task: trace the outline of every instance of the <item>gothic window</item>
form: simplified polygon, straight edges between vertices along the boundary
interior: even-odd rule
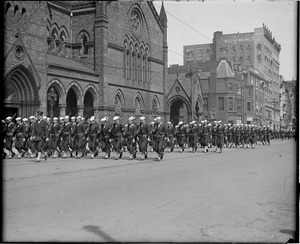
[[[144,54],[142,59],[143,65],[143,82],[146,82],[146,57]]]
[[[117,109],[121,109],[121,99],[119,94],[117,94],[114,99],[114,107]]]
[[[82,47],[80,51],[81,56],[82,55],[86,55],[88,54],[87,39],[86,35],[83,34],[81,38],[81,41]]]
[[[12,5],[8,2],[6,6],[6,8],[5,15],[7,13],[11,6]]]
[[[140,101],[139,97],[136,97],[135,100],[135,105],[134,103],[135,109],[135,111],[140,112]]]
[[[16,15],[16,14],[19,9],[18,5],[15,5],[14,11],[14,15]]]
[[[24,8],[22,8],[22,18],[26,13],[26,9]]]

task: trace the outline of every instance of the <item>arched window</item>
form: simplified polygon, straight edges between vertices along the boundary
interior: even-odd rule
[[[16,14],[19,9],[18,5],[15,5],[14,11],[14,15],[16,15]]]
[[[88,54],[87,39],[86,35],[84,33],[81,38],[82,47],[81,50],[81,55],[86,55]]]
[[[121,109],[121,99],[120,94],[116,94],[114,100],[114,105],[115,109]]]
[[[58,35],[57,30],[55,29],[52,30],[52,35],[51,36],[55,39],[57,39]]]
[[[9,2],[6,4],[6,8],[5,15],[11,7],[11,4]]]
[[[123,75],[124,79],[128,79],[128,68],[129,70],[128,63],[128,44],[126,39],[124,42],[124,46],[123,61]]]
[[[22,17],[26,14],[26,10],[23,6],[22,11]]]

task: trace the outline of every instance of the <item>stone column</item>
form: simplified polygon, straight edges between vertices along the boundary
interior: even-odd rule
[[[82,113],[84,113],[84,105],[77,105],[78,112],[77,112],[79,116],[84,116],[86,115]]]
[[[60,114],[61,117],[66,115],[66,104],[59,104],[59,108]]]

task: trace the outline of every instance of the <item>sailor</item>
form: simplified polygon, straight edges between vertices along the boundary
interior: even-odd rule
[[[124,125],[120,122],[121,118],[122,117],[116,116],[114,116],[113,119],[114,122],[111,129],[111,136],[113,148],[116,153],[115,160],[117,160],[120,158],[122,158],[123,151],[122,150],[122,139],[125,129]]]
[[[130,156],[129,159],[131,160],[136,158],[136,154],[137,150],[136,148],[137,130],[137,126],[134,121],[136,117],[132,116],[128,118],[129,123],[128,124],[127,130],[124,132],[127,142],[127,148],[129,152]]]
[[[166,128],[163,123],[161,117],[157,117],[156,119],[156,123],[154,124],[153,139],[153,149],[157,154],[157,160],[159,161],[163,159],[164,153],[164,139],[165,141],[168,137],[168,136]]]
[[[142,155],[141,158],[141,160],[147,159],[147,151],[148,143],[150,140],[150,131],[149,127],[145,122],[146,118],[143,116],[142,115],[139,119],[140,122],[138,126],[136,134],[137,134],[138,142],[139,149]]]

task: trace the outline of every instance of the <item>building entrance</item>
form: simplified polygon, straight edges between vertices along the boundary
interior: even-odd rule
[[[184,101],[180,99],[176,99],[171,105],[170,110],[170,121],[174,124],[172,125],[177,125],[179,121],[183,121],[184,123],[188,122],[188,113],[187,107]]]
[[[77,102],[77,98],[76,94],[72,88],[68,91],[66,99],[66,115],[70,116],[74,116],[78,114]]]

